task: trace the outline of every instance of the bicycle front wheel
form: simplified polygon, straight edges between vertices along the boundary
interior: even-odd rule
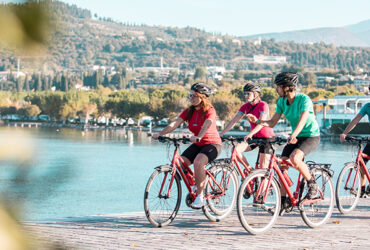
[[[304,221],[309,227],[314,228],[319,226],[325,223],[330,218],[333,211],[334,205],[334,187],[329,174],[325,171],[321,169],[311,169],[312,176],[314,176],[315,180],[319,187],[320,192],[319,193],[319,200],[314,202],[310,203],[310,200],[304,200],[300,206],[300,210],[301,216]],[[307,183],[306,183],[303,190],[302,197],[306,196],[308,189]]]
[[[158,227],[162,227],[166,226],[172,222],[176,216],[180,207],[182,190],[181,189],[180,177],[176,174],[173,180],[172,185],[170,191],[169,188],[172,177],[172,168],[169,166],[162,166],[157,168],[153,173],[149,179],[145,190],[144,199],[144,207],[146,216],[149,221],[153,226]]]
[[[339,211],[343,214],[349,213],[351,211],[355,208],[359,200],[361,190],[360,185],[361,185],[360,181],[360,177],[359,170],[357,173],[357,164],[354,162],[350,162],[345,165],[340,174],[337,181],[336,192],[336,204]]]
[[[269,186],[267,186],[268,182],[267,174],[267,170],[256,170],[246,177],[240,186],[237,198],[237,210],[239,219],[243,227],[251,234],[256,235],[264,232],[273,226],[276,220],[280,210],[280,204],[281,200],[280,195],[280,188],[274,177]]]
[[[207,175],[206,184],[204,193],[206,198],[206,204],[203,208],[203,211],[206,217],[211,221],[216,222],[220,221],[228,216],[232,211],[235,205],[238,187],[238,181],[237,177],[232,169],[227,166],[216,166],[218,165],[212,167],[208,170],[211,176]]]

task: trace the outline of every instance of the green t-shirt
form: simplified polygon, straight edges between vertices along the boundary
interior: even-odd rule
[[[366,103],[361,109],[359,113],[360,114],[364,117],[364,116],[368,115],[369,123],[370,121],[370,103]]]
[[[289,122],[292,127],[293,132],[294,131],[299,121],[300,116],[302,111],[308,111],[309,113],[307,120],[303,128],[297,137],[311,137],[320,136],[319,127],[314,115],[313,106],[311,99],[307,95],[300,93],[296,93],[293,103],[290,105],[287,104],[287,98],[279,98],[277,104],[276,109],[276,113],[284,114],[286,118]]]

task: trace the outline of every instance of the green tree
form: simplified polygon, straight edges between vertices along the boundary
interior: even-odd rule
[[[194,75],[194,80],[205,80],[207,73],[206,69],[204,68],[206,67],[198,67],[195,72]]]

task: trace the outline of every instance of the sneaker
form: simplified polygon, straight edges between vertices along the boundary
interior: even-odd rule
[[[281,206],[280,210],[279,215],[280,216],[284,215],[286,211],[290,206],[290,200],[289,198],[285,196],[286,197],[281,197]]]
[[[247,188],[245,188],[243,196],[245,199],[249,199],[251,195],[250,193],[249,193]]]
[[[365,185],[364,187],[363,185],[361,188],[360,198],[366,198],[366,193],[367,195],[366,189]]]
[[[318,184],[315,182],[313,181],[308,183],[308,191],[306,197],[306,198],[311,199],[313,199],[317,197],[318,193]]]
[[[367,195],[370,195],[370,183],[367,187],[366,192]]]
[[[257,204],[264,204],[263,197],[261,194],[255,201],[254,203]]]
[[[192,202],[192,207],[195,208],[202,208],[204,205],[204,200],[203,196],[199,195],[197,195],[193,203]]]

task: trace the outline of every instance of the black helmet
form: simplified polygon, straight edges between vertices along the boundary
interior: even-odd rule
[[[212,89],[207,85],[203,83],[196,83],[191,86],[191,90],[192,90],[201,94],[203,94],[207,96],[208,98],[212,93]]]
[[[277,85],[282,85],[283,87],[288,86],[292,86],[296,87],[298,83],[298,76],[296,73],[292,72],[282,72],[277,75],[274,82]]]
[[[247,83],[243,88],[243,92],[247,92],[249,91],[261,93],[261,88],[259,84],[257,82],[256,84],[252,83]]]

